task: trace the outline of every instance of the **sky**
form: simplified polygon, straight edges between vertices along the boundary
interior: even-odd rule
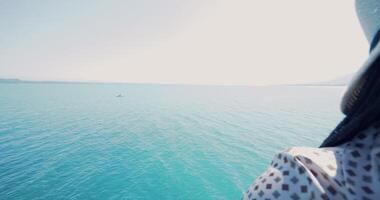
[[[109,0],[33,0],[0,0],[0,78],[17,78],[31,80],[53,80],[185,84],[238,85],[262,85],[318,82],[333,79],[357,71],[367,57],[368,45],[357,19],[353,0],[291,0],[287,1],[271,0]]]

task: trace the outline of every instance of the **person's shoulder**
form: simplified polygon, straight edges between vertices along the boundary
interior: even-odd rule
[[[293,147],[285,150],[275,155],[270,165],[266,171],[253,182],[246,194],[245,199],[260,199],[277,198],[281,197],[283,199],[310,199],[326,198],[328,194],[327,195],[323,188],[325,181],[327,185],[335,184],[332,178],[336,169],[335,159],[335,153],[338,149],[330,148]]]
[[[337,166],[336,162],[342,158],[340,158],[342,149],[338,147],[330,148],[323,148],[301,147],[293,147],[281,152],[276,155],[273,159],[270,167],[280,170],[286,169],[294,174],[302,175],[305,171],[312,176],[319,177],[323,177],[332,176],[336,173]]]
[[[303,147],[292,147],[278,153],[274,156],[273,161],[272,163],[277,161],[279,162],[283,162],[287,163],[288,160],[305,160],[306,162],[313,161],[318,161],[322,159],[325,161],[325,159],[336,157],[336,153],[337,155],[341,150],[342,149],[338,147],[334,148],[323,148]]]

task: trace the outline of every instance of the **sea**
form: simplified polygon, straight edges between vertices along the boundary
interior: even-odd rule
[[[36,199],[50,200],[55,199],[185,199],[205,200],[212,199],[240,199],[254,179],[267,168],[275,154],[293,146],[318,147],[321,143],[343,117],[339,110],[340,99],[345,88],[337,86],[260,86],[256,87],[236,86],[199,86],[177,85],[76,83],[1,83],[0,88],[0,198],[5,200]]]

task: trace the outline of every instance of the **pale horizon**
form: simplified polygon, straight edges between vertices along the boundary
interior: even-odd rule
[[[92,1],[31,3],[26,1],[17,2],[11,1],[0,3],[0,24],[4,29],[0,34],[2,47],[0,51],[0,78],[15,78],[25,80],[52,81],[87,81],[110,82],[213,85],[261,85],[298,84],[327,81],[355,72],[366,59],[368,52],[368,45],[356,17],[353,0],[306,2],[299,0],[286,2],[268,1],[204,1],[196,0],[179,2],[170,0],[152,1],[143,1]]]

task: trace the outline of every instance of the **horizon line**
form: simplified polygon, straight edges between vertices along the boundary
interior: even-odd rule
[[[326,87],[331,86],[347,86],[347,84],[336,84],[322,83],[295,83],[273,84],[258,85],[238,84],[235,85],[231,84],[216,84],[188,83],[166,83],[144,82],[122,82],[118,81],[118,82],[107,81],[85,80],[76,80],[78,81],[70,80],[33,80],[14,78],[0,78],[0,83],[34,83],[57,84],[128,84],[155,85],[171,85],[176,86],[174,85],[181,86],[216,86],[223,87],[259,87],[282,86],[322,86]]]

